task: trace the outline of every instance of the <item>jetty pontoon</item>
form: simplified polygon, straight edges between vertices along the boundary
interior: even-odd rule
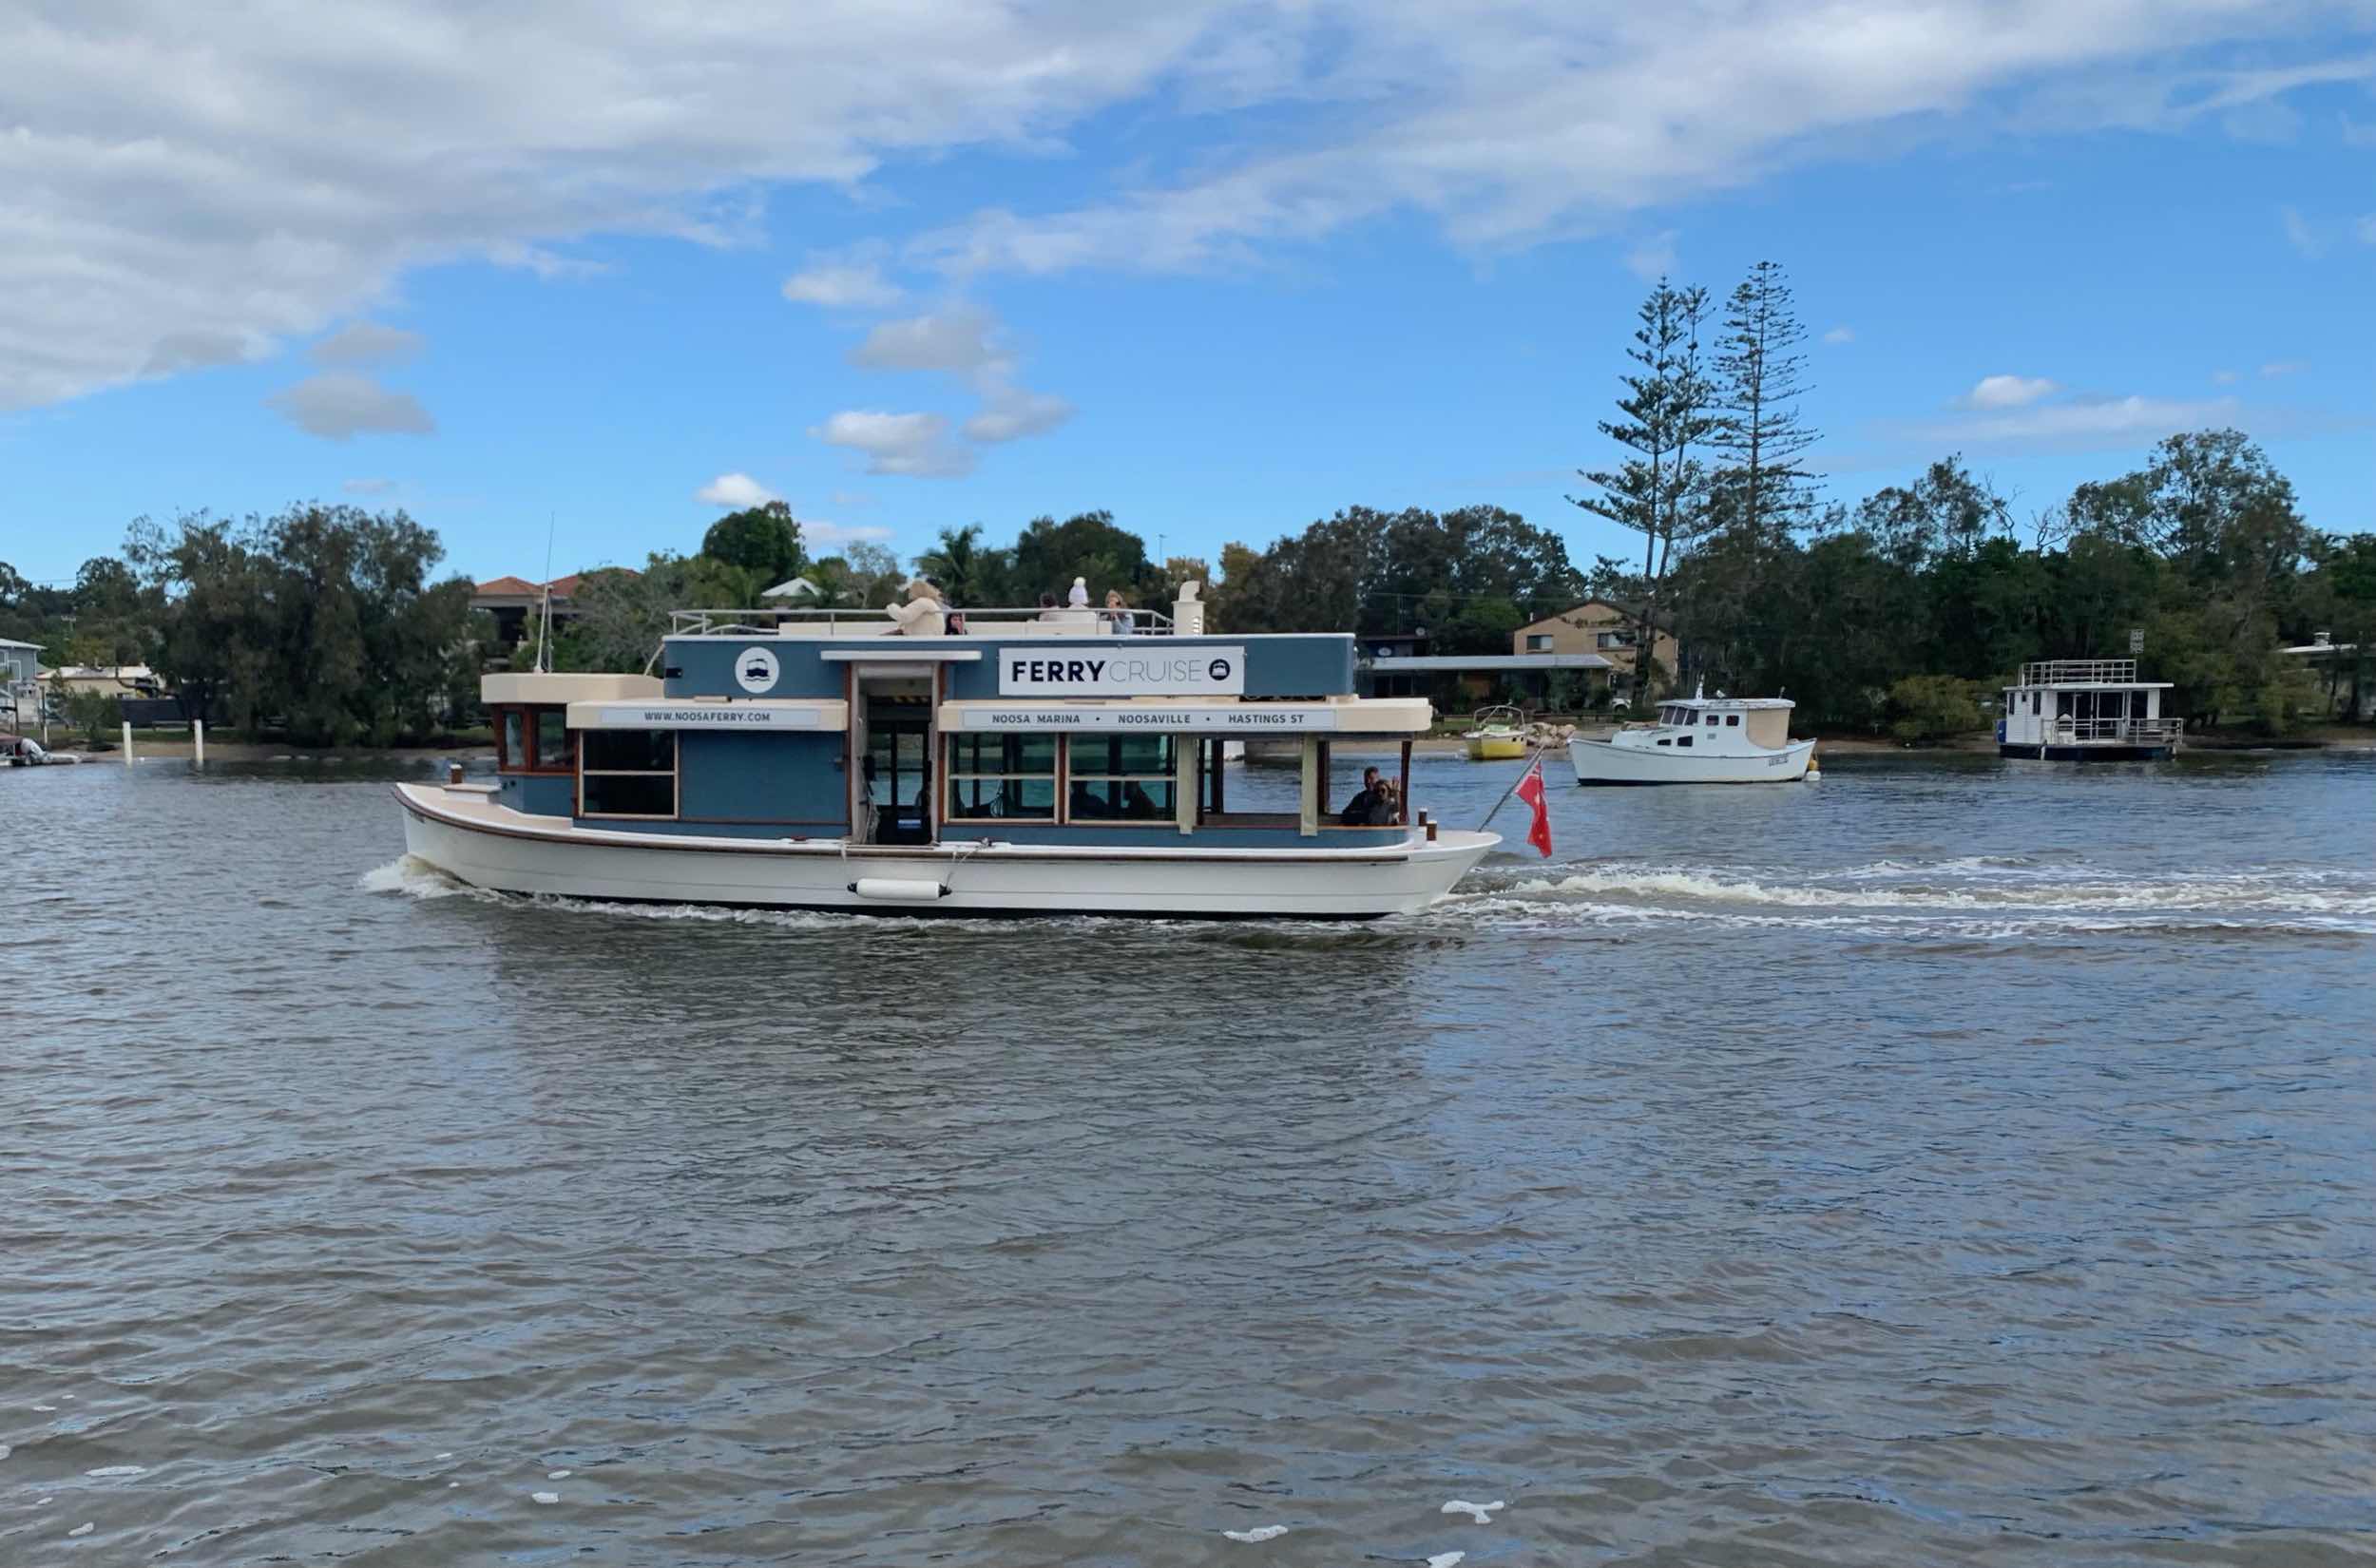
[[[2002,756],[2059,760],[2146,760],[2171,757],[2182,742],[2183,719],[2161,717],[2159,701],[2172,683],[2138,681],[2135,660],[2042,660],[2023,665],[2019,684],[2003,688],[1998,736]]]
[[[1352,637],[1329,634],[1201,635],[1202,605],[1184,596],[1176,618],[1140,610],[1128,621],[1058,611],[976,609],[903,624],[877,612],[680,612],[649,676],[493,673],[482,684],[499,736],[495,784],[398,785],[409,852],[467,883],[520,894],[911,913],[1367,918],[1425,909],[1499,841],[1497,834],[1441,831],[1420,813],[1382,825],[1340,826],[1338,811],[1360,771],[1331,749],[1383,750],[1408,785],[1411,742],[1433,719],[1424,699],[1354,698]],[[1293,739],[1300,785],[1293,809],[1252,809],[1232,799],[1224,753],[1248,735]]]

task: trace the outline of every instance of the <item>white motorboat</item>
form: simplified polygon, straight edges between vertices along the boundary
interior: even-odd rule
[[[1663,700],[1655,722],[1625,726],[1605,738],[1574,737],[1567,748],[1581,785],[1726,784],[1799,781],[1809,773],[1814,741],[1790,739],[1787,724],[1794,704],[1791,699],[1729,698],[1721,694]]]

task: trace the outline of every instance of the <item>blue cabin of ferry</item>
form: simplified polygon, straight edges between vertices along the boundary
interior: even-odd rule
[[[1083,846],[1190,842],[1209,849],[1385,844],[1410,836],[1409,742],[1433,721],[1424,699],[1355,698],[1351,634],[1207,635],[1192,588],[1173,611],[973,610],[904,622],[882,611],[681,611],[645,676],[499,673],[482,687],[498,733],[498,802],[517,812],[622,832],[886,844],[1009,843]],[[1382,809],[1361,791],[1366,769],[1378,769],[1392,793]],[[1260,766],[1239,766],[1251,742]]]

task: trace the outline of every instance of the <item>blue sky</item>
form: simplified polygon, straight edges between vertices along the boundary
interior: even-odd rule
[[[1342,506],[1501,504],[1564,531],[1580,562],[1625,542],[1562,498],[1596,464],[1634,305],[1660,269],[1720,296],[1759,258],[1783,261],[1797,287],[1830,493],[1849,501],[1956,450],[2034,513],[2084,479],[2126,470],[2171,430],[2234,423],[2261,438],[2324,529],[2376,526],[2376,10],[2280,0],[1809,6],[1686,0],[1651,17],[1594,6],[1173,6],[1140,18],[1105,7],[907,4],[600,22],[526,3],[498,22],[411,0],[366,0],[337,14],[236,7],[201,19],[143,2],[19,25],[0,51],[0,556],[35,580],[66,579],[141,514],[271,509],[304,497],[402,507],[441,532],[456,570],[540,576],[551,521],[556,572],[692,546],[730,499],[783,496],[821,540],[872,538],[911,555],[943,525],[979,521],[1001,540],[1032,516],[1102,507],[1176,555],[1270,540]]]

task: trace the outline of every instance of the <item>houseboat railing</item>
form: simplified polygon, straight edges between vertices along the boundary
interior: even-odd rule
[[[2067,684],[2136,684],[2136,660],[2061,660],[2038,661],[2023,664],[2020,683],[2023,686]]]
[[[2183,718],[2079,718],[2060,717],[2052,719],[2052,740],[2056,743],[2175,744],[2182,737]]]
[[[779,635],[786,625],[816,626],[831,636],[846,629],[852,632],[880,632],[891,621],[885,609],[842,606],[815,608],[741,608],[672,610],[669,636]],[[961,618],[968,633],[995,626],[1005,632],[1023,633],[1037,623],[1064,628],[1071,633],[1093,627],[1098,635],[1169,635],[1176,629],[1172,617],[1160,611],[1136,607],[1118,612],[1103,609],[967,606],[948,613]]]

